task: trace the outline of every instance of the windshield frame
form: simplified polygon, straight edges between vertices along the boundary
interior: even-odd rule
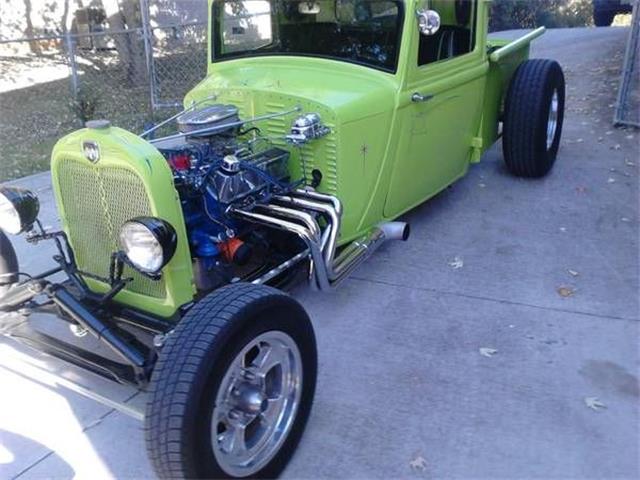
[[[289,57],[318,58],[330,60],[362,66],[387,73],[396,74],[398,70],[404,30],[406,18],[405,17],[406,9],[405,2],[401,0],[389,0],[398,6],[398,21],[395,57],[393,63],[393,68],[388,68],[382,65],[370,63],[353,59],[328,55],[294,52],[270,52],[248,51],[231,52],[224,54],[219,53],[219,44],[216,40],[216,24],[222,12],[221,7],[227,0],[213,0],[211,4],[209,32],[210,36],[209,42],[210,46],[210,60],[212,64],[233,60],[252,58],[269,57]]]

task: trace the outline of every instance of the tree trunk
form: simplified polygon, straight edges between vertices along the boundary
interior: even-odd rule
[[[122,4],[122,11],[128,28],[133,30],[127,36],[130,54],[129,77],[132,82],[137,85],[146,84],[147,74],[147,67],[145,58],[144,39],[141,29],[142,25],[140,8],[140,4],[138,0],[123,0]]]
[[[32,11],[31,0],[23,0],[25,7],[25,21],[26,19],[25,36],[29,38],[35,37],[35,33],[33,27],[31,16]],[[30,40],[29,45],[31,53],[40,54],[41,52],[40,44],[35,40]]]
[[[147,73],[144,51],[144,45],[142,36],[137,29],[141,26],[138,13],[138,4],[137,0],[123,0],[120,6],[118,0],[102,0],[110,30],[120,32],[126,30],[130,30],[125,33],[114,33],[112,37],[122,63],[126,71],[128,81],[133,85],[139,85],[146,83]]]
[[[64,4],[62,16],[61,21],[61,29],[63,34],[64,34],[70,29],[70,25],[68,25],[69,19],[69,0],[64,0]]]

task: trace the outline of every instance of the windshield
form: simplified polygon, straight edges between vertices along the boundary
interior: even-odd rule
[[[395,72],[400,44],[403,14],[401,1],[377,0],[331,0],[309,1],[274,0],[248,0],[238,1],[222,0],[213,2],[212,31],[212,49],[213,61],[249,56],[279,55],[317,56],[361,64],[386,71]]]

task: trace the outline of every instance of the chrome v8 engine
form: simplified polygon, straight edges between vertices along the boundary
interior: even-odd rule
[[[266,203],[274,195],[288,192],[294,187],[289,178],[288,166],[289,152],[273,145],[261,135],[258,128],[243,130],[237,108],[232,105],[211,105],[201,109],[188,111],[177,118],[179,133],[153,142],[166,158],[173,172],[175,185],[180,197],[196,273],[196,279],[199,289],[208,290],[217,284],[229,281],[223,267],[231,263],[242,264],[247,262],[251,254],[250,243],[240,240],[248,230],[246,223],[233,218],[229,214],[230,208],[250,208],[254,205]]]

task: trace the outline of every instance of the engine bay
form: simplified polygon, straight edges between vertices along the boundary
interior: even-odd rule
[[[200,291],[207,291],[269,268],[302,247],[299,242],[285,239],[281,242],[274,242],[274,232],[269,232],[269,242],[260,227],[233,217],[229,212],[234,209],[251,210],[254,206],[268,203],[274,195],[286,194],[302,184],[301,180],[292,180],[288,171],[289,151],[272,144],[256,126],[246,127],[240,120],[236,106],[216,104],[184,113],[176,118],[179,134],[152,142],[166,159],[173,173],[174,184],[180,198],[193,262],[196,287]]]

